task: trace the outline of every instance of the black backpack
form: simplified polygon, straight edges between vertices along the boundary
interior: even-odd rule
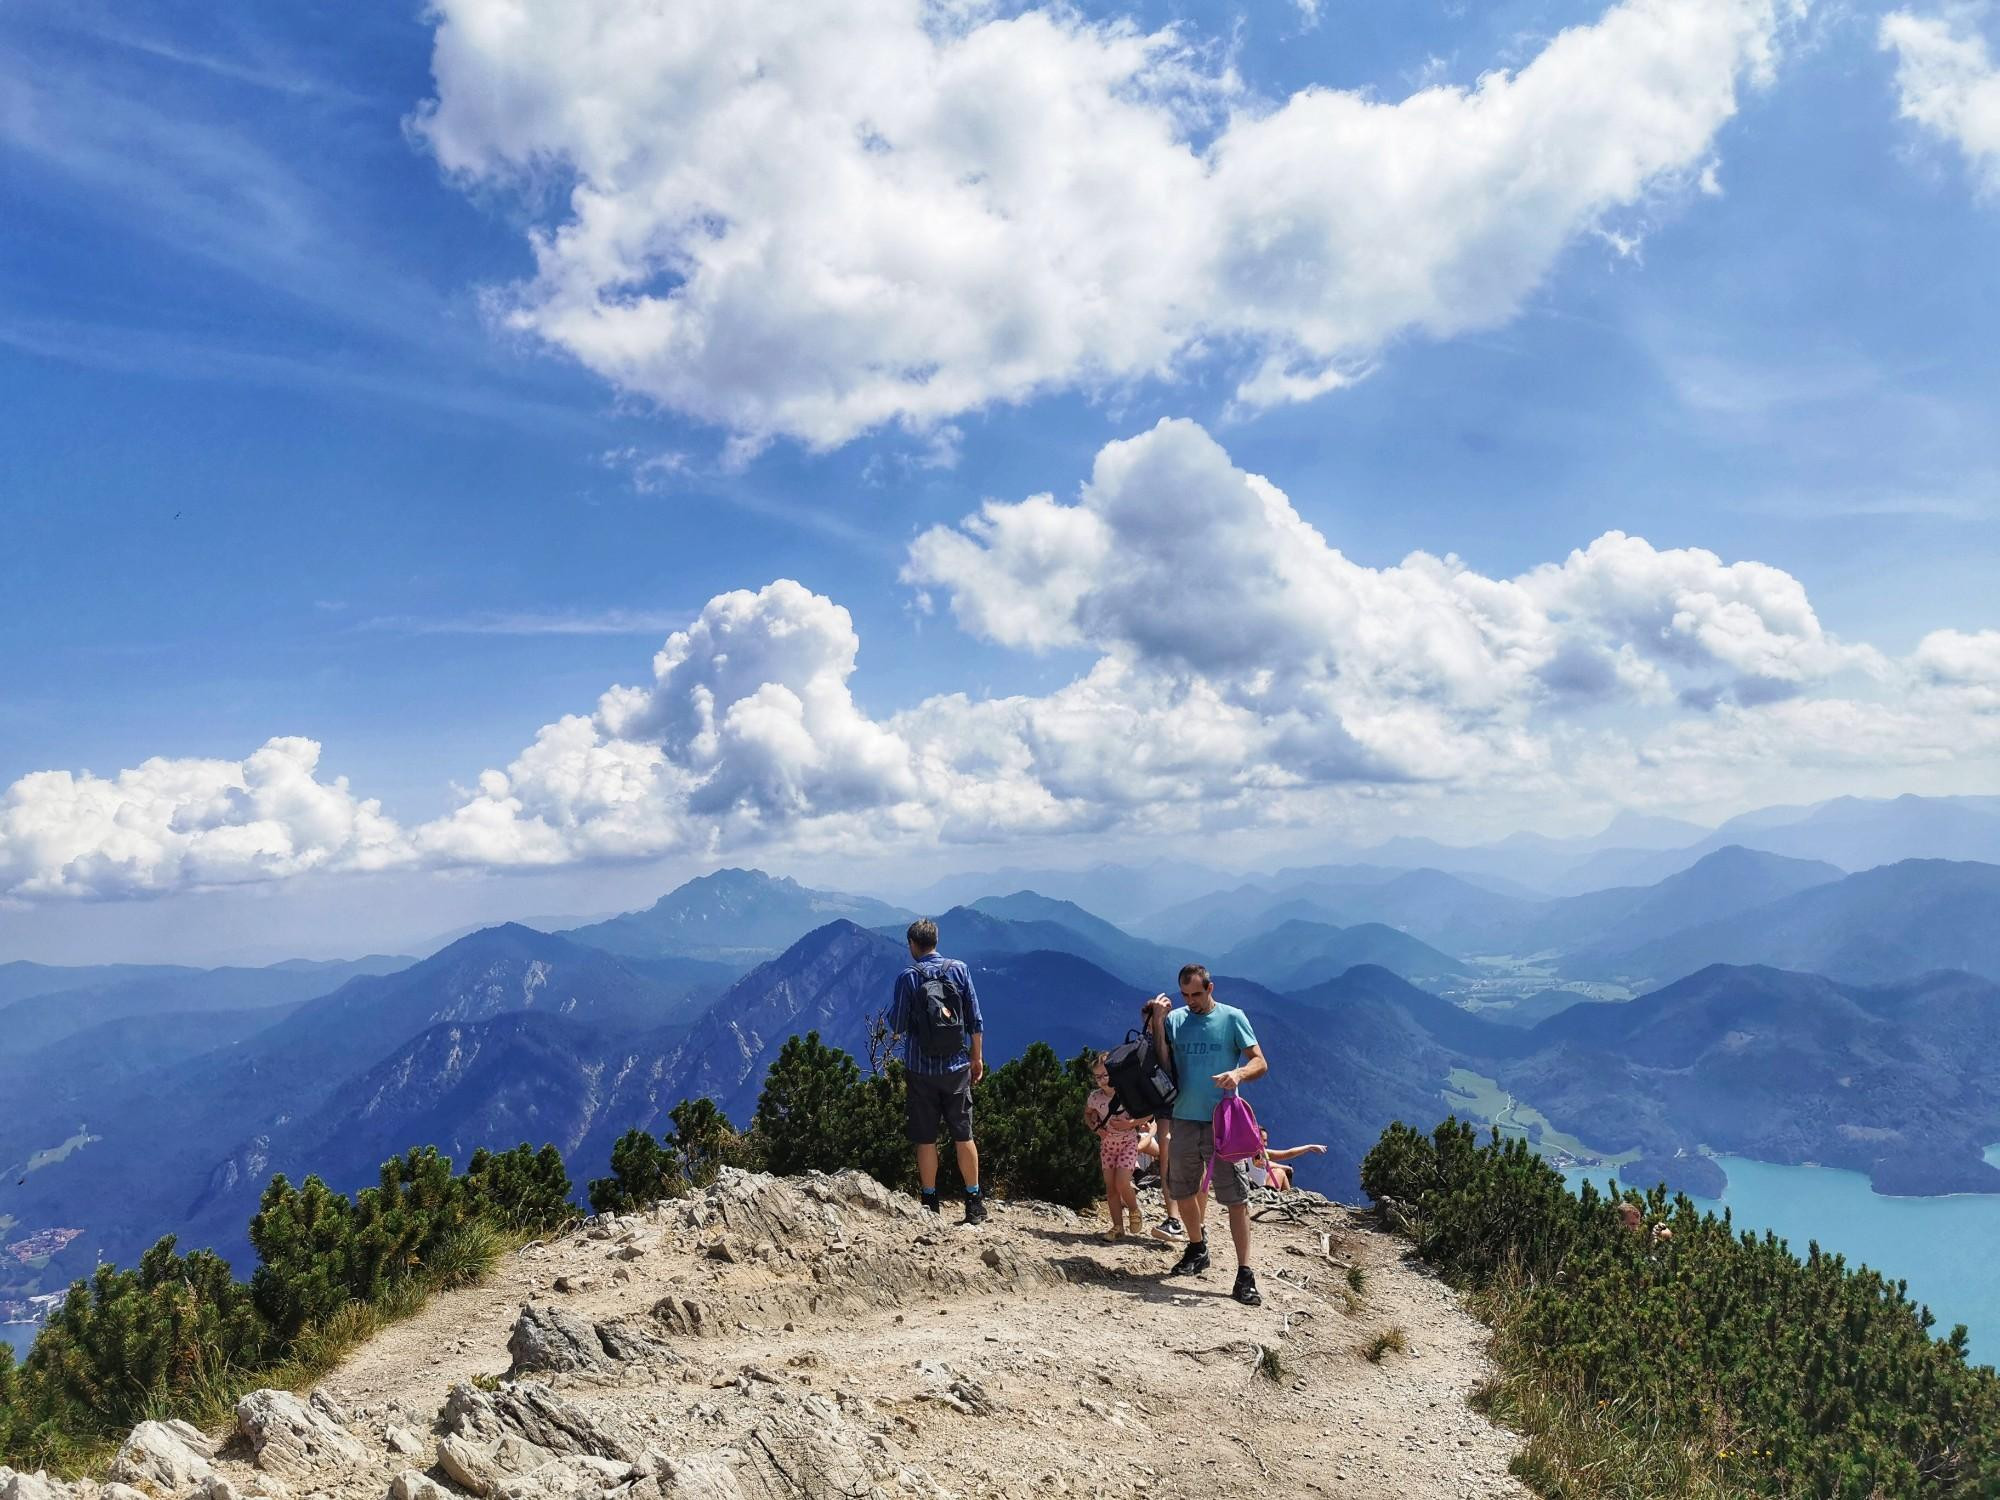
[[[1134,1119],[1155,1116],[1170,1111],[1178,1095],[1178,1087],[1173,1071],[1159,1055],[1149,1031],[1128,1031],[1127,1040],[1107,1053],[1106,1062],[1108,1081],[1117,1098],[1117,1107]]]
[[[917,970],[916,975],[916,993],[912,1007],[911,1028],[918,1048],[927,1058],[942,1059],[953,1057],[965,1048],[967,1035],[963,994],[947,967],[932,971]]]

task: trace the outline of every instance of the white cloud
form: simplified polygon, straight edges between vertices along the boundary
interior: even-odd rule
[[[758,0],[607,0],[585,12],[553,0],[440,0],[433,60],[435,92],[412,124],[446,170],[468,185],[525,184],[532,205],[561,204],[531,232],[537,273],[499,298],[501,316],[625,389],[734,432],[739,453],[781,435],[826,448],[887,424],[931,433],[958,414],[1056,389],[1099,389],[1176,372],[1214,350],[1240,368],[1239,401],[1255,406],[1307,398],[1354,378],[1398,335],[1447,336],[1511,318],[1569,244],[1612,212],[1705,172],[1742,80],[1767,72],[1784,0],[1629,0],[1556,37],[1519,72],[1490,71],[1471,88],[1427,87],[1397,102],[1315,86],[1283,100],[1260,99],[1186,31],[1088,19],[1066,6],[1008,12],[906,0],[802,8]]]
[[[677,854],[697,860],[748,847],[877,855],[924,844],[1090,833],[1129,838],[1313,823],[1369,797],[1382,806],[1476,797],[1486,806],[1714,805],[1743,790],[1992,766],[2000,751],[2000,632],[1935,631],[1900,663],[1827,632],[1798,580],[1774,567],[1609,533],[1564,558],[1504,579],[1422,551],[1380,568],[1345,557],[1267,479],[1242,471],[1199,425],[1175,420],[1103,448],[1075,497],[990,501],[956,527],[935,527],[911,544],[905,577],[973,635],[1009,648],[1087,656],[1074,679],[1042,695],[941,695],[877,720],[852,695],[862,645],[846,609],[790,580],[715,597],[655,655],[649,681],[607,689],[593,709],[547,723],[505,768],[482,771],[448,815],[407,829],[318,772],[317,744],[275,739],[244,761],[154,760],[110,779],[52,771],[21,778],[0,798],[0,897],[125,896],[328,872],[424,867],[531,868]]]
[[[52,770],[23,776],[0,797],[0,897],[140,897],[190,885],[226,885],[284,878],[313,871],[374,870],[405,861],[409,854],[393,821],[383,815],[376,801],[355,799],[343,777],[324,783],[315,777],[321,746],[306,738],[273,738],[243,761],[154,758],[110,778]]]
[[[1879,27],[1880,46],[1896,53],[1899,113],[1941,138],[1956,145],[1985,191],[2000,192],[2000,71],[1983,37],[1969,26],[1941,17],[1923,17],[1906,10],[1886,14]]]

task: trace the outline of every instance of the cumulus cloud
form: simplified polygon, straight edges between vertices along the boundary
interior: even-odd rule
[[[1279,101],[1254,96],[1213,49],[1184,30],[1089,19],[1068,5],[1000,11],[933,0],[865,0],[830,8],[754,0],[606,0],[584,12],[555,0],[439,0],[430,99],[412,125],[450,175],[469,186],[521,186],[542,215],[531,232],[536,274],[499,297],[500,316],[621,387],[734,432],[742,450],[784,435],[824,449],[885,425],[935,432],[954,415],[1060,388],[1098,389],[1176,372],[1214,350],[1238,365],[1238,400],[1256,406],[1307,398],[1351,380],[1399,334],[1446,336],[1509,319],[1569,245],[1618,209],[1703,172],[1744,81],[1767,71],[1785,0],[1628,0],[1555,38],[1523,69],[1490,71],[1470,88],[1431,86],[1398,101],[1314,86]]]
[[[0,797],[0,894],[19,897],[146,896],[188,885],[226,885],[282,878],[314,871],[386,869],[409,858],[401,833],[374,800],[355,799],[343,777],[324,783],[315,776],[322,747],[308,738],[274,738],[242,761],[154,758],[108,779],[85,772],[46,771],[23,776]]]
[[[49,770],[21,778],[0,799],[0,897],[133,896],[198,886],[397,867],[528,868],[773,846],[826,852],[1107,832],[1126,837],[1310,821],[1346,797],[1589,798],[1605,802],[1712,803],[1747,778],[1980,763],[2000,753],[2000,632],[1937,630],[1900,662],[1826,631],[1799,581],[1775,567],[1613,533],[1515,577],[1486,576],[1458,558],[1418,552],[1385,567],[1347,558],[1268,479],[1246,472],[1196,423],[1172,421],[1103,448],[1074,496],[997,501],[913,541],[904,574],[972,635],[1014,649],[1082,655],[1074,679],[1042,695],[940,695],[876,719],[854,699],[862,647],[847,609],[791,580],[719,595],[659,649],[649,675],[543,727],[509,764],[480,772],[446,816],[406,828],[319,771],[317,744],[276,739],[243,761],[155,760],[111,778]]]
[[[2000,192],[2000,71],[1983,37],[1969,26],[1944,17],[1925,17],[1906,10],[1892,12],[1882,19],[1878,33],[1881,46],[1896,53],[1899,112],[1934,135],[1955,145],[1986,192]]]

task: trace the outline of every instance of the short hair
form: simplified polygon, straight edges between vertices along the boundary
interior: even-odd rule
[[[1177,984],[1184,985],[1192,977],[1200,981],[1204,989],[1212,989],[1212,981],[1205,965],[1190,963],[1183,966],[1179,972]]]
[[[906,936],[910,945],[923,952],[934,951],[938,944],[939,934],[936,922],[928,918],[920,918],[910,924]]]

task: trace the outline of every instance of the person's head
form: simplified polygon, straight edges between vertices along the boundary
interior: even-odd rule
[[[1622,1200],[1618,1206],[1618,1213],[1624,1227],[1636,1231],[1643,1229],[1644,1215],[1638,1204],[1629,1200]]]
[[[921,918],[910,924],[906,934],[909,950],[914,958],[922,958],[936,951],[939,939],[938,927],[933,919]]]
[[[1108,1087],[1108,1054],[1100,1051],[1094,1055],[1092,1063],[1093,1076],[1100,1087]]]
[[[1214,1006],[1213,984],[1207,969],[1201,964],[1187,964],[1180,969],[1178,980],[1180,992],[1185,1002],[1197,1013],[1205,1013]]]
[[[1268,1146],[1268,1130],[1264,1129],[1260,1125],[1259,1130],[1260,1139],[1265,1146]]]

